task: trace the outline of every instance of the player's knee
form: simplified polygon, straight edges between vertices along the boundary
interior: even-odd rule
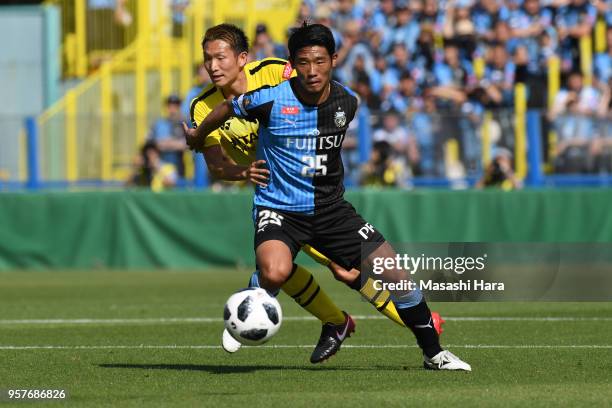
[[[292,262],[288,262],[280,260],[271,260],[260,265],[260,282],[261,286],[267,289],[276,289],[281,287],[285,283],[291,272],[293,266]]]

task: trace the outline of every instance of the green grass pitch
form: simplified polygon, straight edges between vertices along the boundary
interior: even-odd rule
[[[447,318],[442,343],[473,366],[472,373],[433,372],[422,369],[422,360],[410,333],[379,316],[370,305],[360,300],[356,293],[335,282],[325,270],[317,270],[315,275],[339,306],[357,316],[357,331],[338,355],[323,365],[313,366],[308,361],[321,327],[284,294],[279,297],[285,317],[280,333],[265,347],[246,348],[231,356],[219,348],[224,300],[235,290],[245,286],[249,270],[221,269],[195,272],[30,272],[0,273],[0,389],[66,389],[70,395],[68,401],[49,403],[55,406],[152,406],[331,407],[418,406],[606,406],[612,401],[612,303],[439,303],[431,306]],[[0,408],[14,404],[0,401]],[[22,402],[13,405],[22,407],[30,404]]]

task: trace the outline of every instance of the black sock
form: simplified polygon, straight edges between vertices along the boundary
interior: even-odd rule
[[[413,332],[417,340],[419,346],[427,357],[431,358],[443,350],[439,343],[439,337],[434,326],[430,310],[424,300],[417,305],[412,307],[401,309],[397,309],[399,315],[408,328]]]

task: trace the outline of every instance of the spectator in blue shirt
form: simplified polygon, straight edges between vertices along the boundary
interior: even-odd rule
[[[342,30],[344,30],[346,24],[351,21],[358,21],[360,28],[364,23],[364,6],[362,2],[358,0],[337,0],[335,9],[332,12],[331,18],[334,22],[334,26]]]
[[[404,71],[400,77],[398,88],[390,94],[386,101],[383,102],[383,110],[387,110],[387,104],[389,109],[392,109],[404,115],[408,114],[412,111],[417,109],[418,104],[417,100],[418,96],[418,89],[415,81],[410,72]]]
[[[255,37],[253,41],[253,45],[250,52],[253,60],[259,60],[272,57],[286,59],[289,57],[285,46],[279,43],[274,42],[271,36],[269,35],[267,27],[265,24],[257,24],[255,31]]]
[[[411,73],[418,84],[422,87],[431,82],[432,76],[431,74],[436,58],[439,58],[438,54],[435,48],[433,30],[432,26],[428,24],[422,24],[416,50],[411,59]]]
[[[582,72],[578,71],[572,71],[567,78],[567,85],[557,94],[553,105],[549,112],[549,118],[553,123],[557,132],[558,140],[556,152],[557,164],[558,169],[562,171],[581,171],[587,169],[584,160],[578,161],[573,159],[577,156],[586,156],[587,147],[593,140],[595,132],[595,117],[600,107],[601,95],[596,89],[584,85]]]
[[[181,114],[181,99],[175,95],[170,95],[166,101],[166,116],[156,120],[151,129],[149,135],[148,140],[154,142],[158,148],[161,154],[161,161],[171,164],[175,166],[180,176],[184,176],[183,153],[186,148],[185,139],[182,124],[186,120]]]
[[[505,45],[507,52],[512,55],[515,54],[516,49],[518,45],[518,39],[511,36],[511,30],[509,25],[507,21],[503,20],[498,20],[494,27],[495,37],[494,41]]]
[[[606,33],[607,43],[606,41],[607,49],[605,52],[596,54],[594,58],[594,70],[595,78],[602,84],[607,84],[612,77],[612,27],[608,27]]]
[[[420,154],[420,160],[417,173],[426,176],[440,176],[444,174],[442,139],[439,139],[440,135],[440,119],[437,112],[435,98],[431,95],[427,93],[421,98],[416,98],[413,104],[413,110],[410,116],[409,127],[416,140]]]
[[[612,5],[610,0],[595,0],[594,2],[596,9],[597,7],[598,14],[602,16],[608,27],[612,26]]]
[[[404,43],[399,42],[393,45],[392,53],[389,57],[386,78],[386,82],[394,87],[397,87],[402,72],[410,69],[410,56],[408,51],[406,48]]]
[[[540,44],[540,37],[548,26],[549,27],[552,21],[552,13],[547,9],[541,9],[539,0],[525,0],[522,7],[512,14],[509,23],[512,32],[512,36],[518,39],[517,44],[520,47],[524,47],[527,55],[527,68],[530,73],[539,74],[543,71],[539,63],[541,51]]]
[[[434,64],[433,71],[437,85],[441,87],[453,87],[460,91],[467,86],[473,84],[475,78],[474,78],[472,65],[469,61],[461,60],[459,54],[459,50],[455,42],[447,41],[444,47],[444,60]]]
[[[383,30],[387,27],[395,25],[395,7],[394,0],[380,0],[380,1],[377,7],[374,11],[371,17],[367,23],[368,28],[376,30]]]
[[[423,8],[421,13],[418,19],[421,25],[425,24],[431,27],[435,33],[441,34],[443,29],[445,18],[445,11],[440,9],[439,2],[435,0],[423,0]]]
[[[444,38],[452,41],[457,44],[460,52],[460,57],[463,59],[471,60],[476,49],[476,30],[470,14],[470,8],[471,4],[469,0],[449,0],[443,32]]]
[[[380,53],[375,54],[374,65],[374,69],[369,75],[371,83],[371,88],[374,93],[381,95],[383,98],[385,90],[384,91],[385,84],[384,77],[387,70],[387,61],[384,55]]]
[[[586,0],[571,0],[570,4],[560,8],[555,19],[558,34],[560,43],[560,51],[562,63],[562,71],[567,72],[580,67],[579,40],[583,36],[590,35],[597,17],[597,11],[595,7]]]
[[[344,46],[342,35],[340,33],[334,26],[335,22],[331,19],[332,13],[330,7],[326,4],[320,4],[316,9],[314,16],[316,22],[324,25],[328,27],[331,31],[336,45],[336,49],[339,50]]]
[[[471,8],[471,17],[474,24],[476,34],[478,39],[487,42],[495,40],[495,26],[498,21],[507,19],[507,10],[501,6],[501,2],[497,0],[480,0]]]
[[[407,50],[411,53],[415,51],[416,44],[419,34],[420,28],[419,23],[412,13],[408,5],[407,1],[401,0],[396,3],[396,14],[397,22],[393,32],[392,40],[394,44],[402,43]]]
[[[383,53],[383,54],[389,51],[393,42],[393,27],[395,27],[397,19],[395,15],[395,5],[393,0],[381,0],[379,5],[372,15],[372,16],[366,23],[366,29],[376,32],[379,38],[379,43],[376,51]]]
[[[487,59],[484,75],[481,84],[488,96],[490,101],[490,106],[500,107],[498,106],[512,107],[513,103],[513,90],[515,82],[516,68],[514,64],[510,59],[506,48],[501,44],[497,43],[490,48],[490,55]]]
[[[368,45],[363,39],[358,21],[350,21],[345,24],[345,28],[343,32],[343,46],[338,50],[337,64],[338,68],[335,72],[341,82],[350,83],[354,81],[355,64],[359,65],[358,70],[363,70],[367,72],[369,76],[374,69],[374,57]]]

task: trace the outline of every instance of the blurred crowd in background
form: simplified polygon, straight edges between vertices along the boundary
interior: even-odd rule
[[[513,175],[515,84],[525,84],[528,107],[542,109],[543,161],[550,164],[550,171],[558,173],[607,173],[612,171],[612,126],[611,105],[612,75],[612,2],[580,0],[379,0],[305,0],[295,24],[307,20],[328,25],[335,36],[338,54],[337,80],[347,84],[359,94],[371,117],[372,156],[366,164],[358,160],[356,141],[356,120],[345,144],[345,163],[348,178],[354,185],[407,186],[414,176],[454,178],[473,175],[482,178],[478,185],[500,185],[519,186]],[[154,140],[163,160],[176,164],[176,173],[181,174],[180,155],[185,146],[177,141],[183,136],[178,124],[187,118],[189,103],[208,82],[206,71],[199,66],[196,86],[188,95],[168,97],[168,116],[154,123],[149,139]],[[250,58],[288,57],[285,44],[273,41],[266,26],[260,24],[254,33],[247,33],[252,43]],[[580,38],[593,35],[597,21],[605,23],[605,49],[589,53],[591,72],[585,72]],[[549,65],[553,57],[558,58],[561,76],[561,89],[550,102],[547,87]],[[483,169],[481,131],[486,119],[490,142],[492,163]],[[175,24],[180,28],[180,11],[186,1],[176,3]],[[549,146],[549,132],[556,133],[555,146]],[[165,138],[175,138],[177,142],[168,143]],[[454,154],[459,160],[448,160]]]

